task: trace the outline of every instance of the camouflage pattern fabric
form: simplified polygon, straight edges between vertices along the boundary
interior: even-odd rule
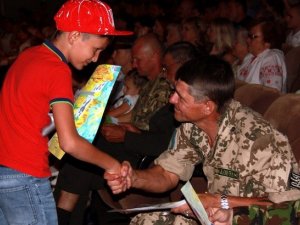
[[[168,103],[171,91],[171,87],[169,82],[165,78],[159,77],[152,81],[149,81],[141,91],[139,98],[135,106],[132,111],[132,123],[137,127],[142,130],[149,130],[149,121],[152,116],[162,107]]]
[[[288,181],[289,175],[292,170],[298,173],[298,166],[290,146],[286,137],[273,128],[260,114],[254,112],[248,108],[242,106],[236,101],[232,100],[219,122],[219,130],[213,147],[209,146],[208,137],[201,129],[190,123],[183,123],[177,130],[171,141],[170,149],[161,154],[154,162],[161,166],[166,170],[178,175],[180,179],[186,181],[191,178],[195,165],[201,161],[203,164],[203,169],[208,181],[208,191],[211,193],[227,193],[227,195],[246,197],[260,197],[265,196],[270,192],[280,192],[288,190]]]
[[[273,205],[275,206],[265,207],[252,206],[246,207],[240,207],[234,208],[234,214],[232,224],[235,225],[298,225],[298,219],[300,215],[300,201],[293,202],[289,202]],[[172,213],[166,214],[163,212],[152,212],[150,213],[143,213],[139,214],[132,219],[130,225],[201,225],[196,220],[187,218],[180,215],[170,214]]]
[[[233,225],[298,225],[298,221],[300,210],[299,206],[300,204],[300,200],[292,202],[287,202],[264,208],[262,207],[255,206],[243,207],[239,207],[234,209]]]
[[[289,189],[288,184],[288,179],[290,171],[299,172],[297,163],[288,142],[287,138],[276,130],[260,115],[232,100],[228,105],[227,109],[220,120],[218,133],[213,147],[210,147],[208,137],[201,129],[190,123],[184,123],[176,130],[170,143],[169,149],[160,155],[154,162],[168,171],[177,174],[181,180],[187,181],[191,178],[195,165],[201,162],[203,163],[204,172],[208,180],[208,189],[210,193],[222,193],[226,192],[228,195],[246,197],[261,197],[266,195],[271,192],[281,192]],[[243,207],[236,208],[233,220],[233,224],[257,224],[261,225],[294,224],[295,216],[300,212],[299,201],[282,204],[267,208],[259,208],[255,206]],[[140,214],[134,217],[131,224],[153,225],[166,224],[198,224],[193,220],[189,220],[181,216],[176,216],[172,214],[164,215],[158,212]],[[184,218],[178,223],[175,218]]]
[[[179,225],[197,225],[199,224],[196,220],[179,215],[171,214],[173,213],[163,212],[151,212],[149,213],[142,213],[137,215],[131,220],[130,225]]]

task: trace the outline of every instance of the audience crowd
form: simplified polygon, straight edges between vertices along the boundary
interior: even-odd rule
[[[107,114],[114,118],[108,118],[102,125],[93,144],[120,161],[129,161],[133,169],[141,168],[141,162],[146,158],[151,165],[152,160],[160,156],[158,162],[164,165],[164,155],[168,156],[165,164],[181,166],[174,163],[172,153],[168,152],[161,155],[167,148],[173,133],[181,125],[174,119],[172,106],[168,101],[176,83],[176,72],[187,61],[210,55],[218,64],[220,59],[230,65],[236,81],[257,84],[273,88],[282,93],[295,93],[300,91],[300,63],[298,59],[291,63],[286,61],[289,54],[299,53],[295,57],[299,59],[300,33],[300,1],[292,0],[247,0],[116,0],[108,2],[113,9],[116,28],[122,30],[133,30],[135,35],[128,37],[115,37],[96,63],[81,72],[74,70],[74,92],[85,84],[97,64],[104,63],[115,64],[123,66],[110,99]],[[102,189],[109,190],[103,178],[103,171],[67,156],[60,163],[51,158],[51,162],[59,172],[58,179],[54,193],[57,201],[59,224],[129,224],[130,216],[116,213],[100,213],[111,208],[90,191]],[[20,52],[25,51],[28,47],[40,44],[46,39],[51,39],[56,32],[54,24],[45,19],[38,19],[33,13],[24,20],[0,17],[0,86],[5,78],[5,74]],[[197,128],[188,123],[175,138],[187,133],[191,126],[198,132],[203,127]],[[253,116],[256,122],[261,118],[245,110],[245,114]],[[115,196],[109,192],[111,198],[120,200],[125,196]],[[184,224],[196,224],[195,220],[190,223],[183,218]],[[145,217],[136,217],[134,221],[140,221]],[[235,101],[232,107],[241,107]],[[180,178],[184,177],[184,172],[180,171]],[[88,205],[90,206],[88,213],[84,213]],[[291,153],[290,162],[295,163]],[[191,177],[193,172],[189,170],[188,177]],[[236,195],[245,197],[245,193]],[[181,77],[186,74],[181,70]],[[200,60],[192,62],[201,64]],[[263,123],[267,131],[269,127]],[[185,66],[185,72],[190,70]],[[216,113],[222,114],[215,108]],[[92,200],[88,204],[86,200]],[[72,177],[77,179],[67,179]]]
[[[242,0],[232,1],[182,0],[172,1],[168,0],[160,1],[124,1],[108,1],[112,6],[114,14],[116,27],[122,29],[130,29],[134,31],[134,38],[149,33],[154,33],[165,47],[179,41],[186,41],[193,44],[202,51],[210,55],[217,55],[231,64],[237,78],[250,83],[257,83],[276,88],[283,92],[296,92],[295,87],[291,91],[285,82],[290,82],[285,63],[285,55],[290,51],[298,47],[300,42],[299,34],[300,24],[300,7],[297,1],[286,0],[270,1],[264,0],[258,1]],[[21,16],[17,19],[1,16],[0,21],[0,70],[1,84],[9,66],[20,52],[29,47],[41,43],[45,39],[50,39],[55,31],[54,23],[48,18],[43,18],[40,14],[33,12],[31,14],[27,12],[26,16]],[[108,61],[114,47],[112,45],[105,57],[101,57],[100,61]],[[237,53],[241,45],[245,46],[246,51],[241,55]],[[243,28],[245,30],[244,35],[240,35]]]

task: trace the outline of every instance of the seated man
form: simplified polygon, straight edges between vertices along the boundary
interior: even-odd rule
[[[289,176],[299,172],[296,160],[286,137],[275,129],[258,114],[249,109],[244,107],[238,102],[233,99],[235,81],[230,65],[220,59],[210,56],[205,58],[192,60],[186,63],[178,70],[174,94],[170,97],[170,101],[174,106],[175,118],[183,123],[177,129],[169,145],[169,149],[161,154],[155,161],[155,166],[145,170],[133,170],[128,162],[123,162],[123,168],[128,172],[122,175],[127,178],[104,174],[114,194],[119,193],[129,188],[136,188],[151,192],[164,192],[173,188],[178,184],[179,180],[187,181],[191,178],[195,166],[199,163],[203,163],[203,169],[208,181],[208,193],[200,193],[199,196],[204,206],[209,213],[210,220],[215,224],[230,224],[235,223],[240,224],[241,220],[246,221],[246,224],[266,224],[254,221],[270,221],[279,218],[282,225],[284,221],[291,221],[289,217],[295,212],[291,204],[280,206],[280,210],[266,211],[274,208],[266,208],[272,202],[263,200],[270,195],[279,194],[288,197],[287,193],[290,189]],[[197,224],[188,205],[184,205],[172,210],[179,215],[156,212],[140,214],[133,218],[131,224],[161,224]],[[232,219],[234,207],[257,205],[240,212]],[[283,197],[282,201],[291,200]]]

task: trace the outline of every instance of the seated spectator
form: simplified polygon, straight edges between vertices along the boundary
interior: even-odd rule
[[[235,39],[235,30],[233,24],[228,19],[222,18],[217,18],[212,21],[209,26],[207,31],[208,41],[212,46],[209,52],[210,55],[214,55],[219,57],[232,64],[236,61],[236,58],[233,56],[232,51],[234,45]]]
[[[252,17],[247,14],[247,9],[248,9],[246,0],[227,0],[226,2],[228,6],[228,12],[229,16],[228,18],[234,25],[236,27],[242,26],[247,28],[250,24],[253,19]]]
[[[150,16],[150,17],[154,18],[158,18],[165,15],[165,10],[164,1],[157,0],[153,0],[151,1],[145,2],[146,12],[144,12]]]
[[[121,67],[121,71],[123,74],[127,74],[128,72],[132,70],[132,60],[131,49],[133,45],[135,38],[134,36],[123,36],[121,37],[116,37],[112,47],[113,47],[113,53],[111,57],[112,58],[112,62],[116,65],[120,65]]]
[[[274,88],[275,88],[282,92],[286,92],[286,77],[287,75],[283,52],[280,49],[282,43],[281,42],[280,34],[277,29],[275,22],[271,21],[261,20],[256,20],[250,27],[248,39],[249,51],[252,55],[252,57],[248,57],[240,67],[237,74],[238,79],[249,83],[253,83],[260,84]]]
[[[139,93],[140,91],[146,83],[147,81],[146,79],[138,74],[136,70],[132,70],[125,76],[124,81],[124,85],[122,93],[125,95],[121,96],[107,113],[107,122],[115,123],[116,124],[124,122],[130,122],[131,120],[131,111],[134,107],[139,97]]]
[[[235,56],[237,60],[236,61],[233,65],[232,63],[232,67],[235,77],[237,77],[237,72],[240,66],[246,61],[248,57],[251,57],[251,54],[249,53],[247,41],[248,37],[248,32],[246,28],[242,27],[238,27],[237,29],[236,27],[235,38],[235,44],[234,44],[232,52],[233,56]]]
[[[134,24],[134,33],[136,37],[140,37],[146,34],[152,33],[153,32],[154,20],[149,16],[141,16],[137,18],[136,17]]]
[[[72,76],[69,64],[78,70],[82,70],[87,65],[98,60],[100,54],[108,45],[112,36],[121,35],[132,35],[131,31],[119,31],[115,29],[111,7],[103,2],[90,0],[82,1],[69,0],[62,5],[54,17],[57,31],[56,36],[51,40],[46,40],[43,44],[23,50],[9,69],[0,94],[0,141],[1,145],[0,156],[0,206],[0,224],[23,224],[58,225],[57,214],[49,178],[51,174],[48,158],[49,154],[47,135],[42,131],[52,121],[48,116],[51,109],[57,132],[57,141],[54,146],[61,149],[66,153],[86,162],[118,174],[122,165],[108,154],[98,150],[85,139],[79,135],[75,125],[73,108],[74,104],[74,97],[71,84]]]
[[[36,29],[35,27],[27,24],[23,24],[21,25],[20,25],[18,30],[16,34],[17,41],[18,45],[18,49],[19,53],[32,46],[34,46],[40,44],[41,44],[43,39],[39,36],[34,36],[37,35],[38,30],[33,30]]]
[[[198,195],[206,210],[212,223],[217,224],[262,224],[256,222],[267,220],[266,225],[280,216],[281,225],[285,222],[294,224],[293,219],[296,213],[293,209],[293,201],[274,209],[267,197],[275,193],[283,196],[283,201],[287,200],[287,192],[293,189],[290,185],[289,176],[294,172],[299,174],[299,168],[286,136],[277,131],[261,116],[233,99],[235,80],[230,65],[216,57],[209,57],[191,60],[186,63],[178,70],[174,94],[170,98],[170,102],[175,106],[174,114],[176,119],[182,123],[173,136],[168,149],[157,158],[153,167],[143,170],[133,170],[128,162],[123,163],[125,179],[105,173],[105,177],[114,193],[119,193],[129,188],[137,188],[151,192],[163,192],[174,188],[180,180],[186,181],[190,179],[197,164],[203,163],[203,170],[208,181],[208,193],[199,193]],[[171,210],[177,214],[161,212],[140,213],[132,219],[130,225],[141,224],[199,224],[188,203]],[[247,207],[242,210],[238,211],[239,207]]]
[[[166,79],[172,83],[173,84],[175,84],[176,73],[179,68],[186,62],[202,54],[197,51],[197,49],[194,45],[188,42],[178,42],[171,45],[165,50],[163,60],[163,67],[164,65]]]
[[[163,16],[162,16],[155,18],[153,29],[152,28],[153,32],[154,33],[158,36],[159,40],[163,43],[165,43],[166,37],[166,29],[168,22],[168,21],[167,17]]]
[[[177,16],[182,20],[184,20],[190,17],[198,16],[197,3],[197,1],[195,0],[180,0],[176,8],[176,16]]]
[[[286,53],[290,48],[291,48],[300,46],[300,2],[299,4],[293,5],[288,8],[286,14],[285,18],[287,27],[289,30],[289,32],[286,38],[286,42],[284,43],[284,47],[283,47]]]
[[[286,4],[285,3],[286,0],[264,0],[258,2],[258,7],[256,11],[254,19],[259,19],[272,20],[276,21],[277,27],[278,29],[282,29],[285,30],[284,17],[284,12]],[[289,0],[287,1],[291,2],[293,1]],[[299,0],[295,0],[297,1]]]
[[[196,46],[200,49],[205,49],[205,42],[206,24],[198,17],[190,17],[184,20],[183,19],[181,27],[182,25],[181,31],[182,41],[186,41]]]
[[[121,36],[123,37],[119,37],[115,38],[113,45],[113,52],[111,56],[111,58],[112,64],[121,66],[121,70],[118,76],[112,92],[109,101],[108,105],[110,105],[114,104],[117,99],[118,99],[125,94],[122,92],[124,84],[124,79],[127,73],[132,70],[132,59],[131,50],[135,37],[133,36]]]
[[[167,24],[166,31],[166,41],[165,43],[166,47],[167,47],[177,42],[182,41],[181,28],[180,22],[178,21],[171,21]]]
[[[218,1],[204,1],[204,3],[202,5],[203,11],[201,16],[201,20],[202,19],[208,24],[213,20],[219,17],[218,5]]]

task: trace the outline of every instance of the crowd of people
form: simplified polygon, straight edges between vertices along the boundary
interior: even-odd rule
[[[18,22],[5,18],[0,20],[0,77],[4,81],[0,103],[0,142],[5,150],[0,150],[0,177],[14,176],[29,178],[14,186],[24,185],[33,182],[46,186],[49,175],[46,137],[40,137],[40,130],[49,122],[48,113],[50,109],[53,113],[60,144],[66,155],[61,162],[54,162],[59,172],[54,189],[54,200],[48,186],[43,195],[50,207],[49,211],[41,209],[38,213],[39,224],[48,224],[71,225],[83,224],[83,216],[92,191],[107,189],[112,198],[124,198],[121,193],[140,189],[149,193],[162,193],[165,198],[180,181],[187,181],[192,177],[196,167],[200,164],[207,181],[207,193],[198,193],[213,224],[267,224],[279,216],[282,223],[297,224],[298,204],[292,201],[284,205],[273,205],[267,196],[273,193],[289,194],[291,174],[299,174],[299,168],[287,138],[275,129],[258,114],[233,99],[236,81],[258,84],[276,89],[282,93],[297,92],[300,88],[300,74],[290,76],[285,56],[300,47],[300,1],[285,0],[271,1],[222,0],[106,1],[110,6],[97,0],[68,0],[57,13],[53,24],[37,24],[32,20]],[[101,63],[120,65],[121,70],[108,103],[105,117],[92,145],[79,137],[73,124],[72,107],[75,93],[85,84],[94,68]],[[200,224],[187,204],[173,209],[171,213],[153,212],[134,215],[112,214],[99,212],[110,208],[101,200],[103,206],[93,209],[96,217],[93,224]],[[9,208],[9,199],[2,190],[16,188],[0,182],[0,224],[13,224],[16,220],[30,221],[32,212],[22,217],[15,217],[14,209],[17,204],[17,198],[24,199],[24,192],[19,196],[11,197],[16,203]],[[141,162],[147,156],[152,166],[141,170]],[[74,8],[82,13],[74,16]],[[99,17],[106,21],[99,24]],[[269,214],[277,209],[278,214]],[[85,23],[85,17],[92,18]],[[31,182],[31,176],[38,179]],[[34,114],[37,118],[29,120]]]

